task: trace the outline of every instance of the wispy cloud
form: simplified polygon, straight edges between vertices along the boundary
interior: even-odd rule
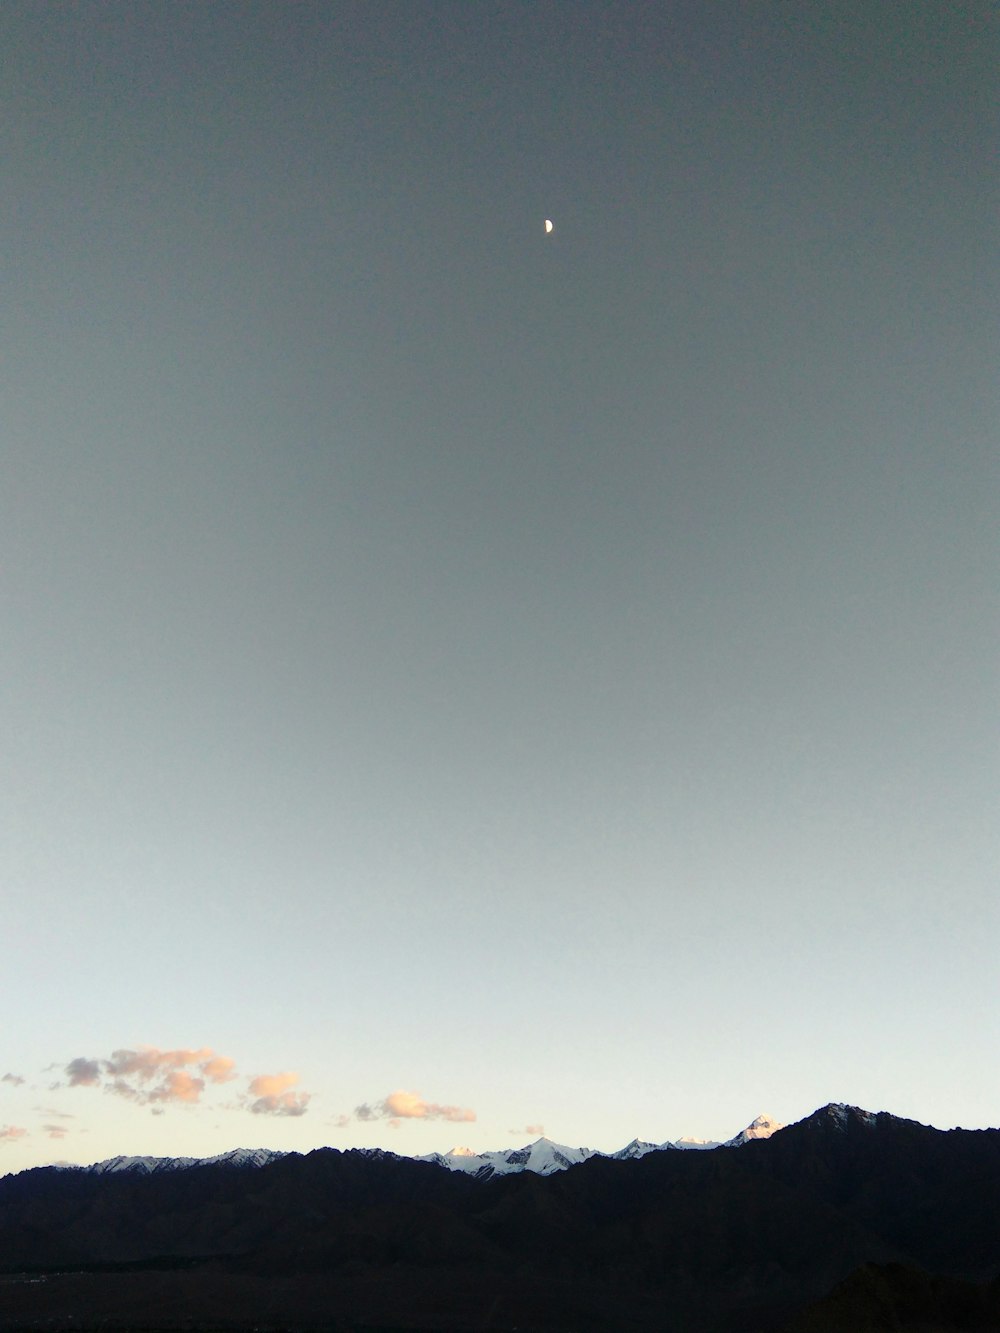
[[[311,1097],[310,1093],[290,1091],[299,1080],[298,1073],[284,1072],[278,1074],[257,1076],[250,1081],[248,1091],[252,1100],[248,1108],[252,1114],[297,1117],[305,1114]]]
[[[28,1132],[26,1128],[15,1126],[5,1125],[0,1128],[0,1143],[12,1142],[26,1136]]]
[[[20,1086],[24,1084],[25,1080],[22,1076],[8,1072],[0,1078],[0,1082],[4,1083],[8,1083],[14,1086]]]
[[[200,1100],[207,1083],[216,1084],[227,1082],[235,1077],[235,1062],[228,1057],[219,1055],[209,1048],[164,1050],[148,1045],[137,1049],[119,1048],[106,1059],[73,1058],[63,1069],[69,1086],[102,1086],[104,1090],[141,1104],[154,1107],[172,1104],[193,1104]]]
[[[509,1135],[520,1137],[526,1136],[530,1138],[537,1138],[544,1135],[544,1125],[540,1124],[529,1124],[521,1128],[516,1128],[508,1130]]]
[[[66,1127],[62,1125],[46,1123],[42,1125],[42,1129],[46,1132],[47,1136],[52,1139],[61,1139],[67,1136],[68,1131]]]
[[[397,1124],[404,1119],[441,1120],[453,1122],[471,1122],[476,1120],[476,1113],[468,1108],[427,1102],[416,1092],[397,1090],[375,1104],[363,1103],[355,1108],[355,1116],[358,1120],[366,1122],[384,1119]]]

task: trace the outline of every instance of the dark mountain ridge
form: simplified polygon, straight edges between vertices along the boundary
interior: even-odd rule
[[[45,1282],[0,1282],[0,1329],[44,1320],[49,1298],[64,1306],[68,1270],[76,1270],[78,1317],[122,1328],[123,1292],[141,1310],[143,1286],[169,1292],[174,1324],[149,1309],[144,1318],[161,1326],[246,1327],[261,1321],[261,1300],[282,1292],[278,1326],[330,1328],[777,1329],[868,1265],[950,1282],[997,1285],[1000,1274],[1000,1130],[941,1131],[888,1115],[832,1105],[768,1138],[706,1152],[653,1152],[633,1161],[596,1156],[555,1175],[510,1174],[485,1181],[394,1155],[323,1149],[242,1171],[218,1163],[142,1176],[39,1168],[0,1180],[0,1273],[47,1275]],[[217,1315],[213,1302],[224,1288],[228,1297]]]

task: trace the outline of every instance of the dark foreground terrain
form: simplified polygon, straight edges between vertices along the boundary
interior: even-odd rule
[[[596,1158],[550,1178],[519,1174],[483,1182],[407,1159],[323,1150],[248,1170],[209,1166],[145,1177],[41,1169],[0,1180],[0,1328],[212,1329],[437,1330],[660,1330],[664,1333],[819,1333],[895,1329],[1000,1331],[1000,1131],[938,1131],[887,1116],[828,1107],[766,1140],[700,1154],[666,1150],[626,1163]]]

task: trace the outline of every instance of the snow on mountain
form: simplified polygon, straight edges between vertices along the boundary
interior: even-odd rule
[[[465,1147],[456,1147],[444,1154],[434,1153],[416,1159],[430,1162],[486,1180],[495,1175],[516,1173],[527,1170],[539,1175],[548,1175],[579,1163],[596,1154],[595,1150],[587,1148],[570,1148],[543,1137],[518,1149],[488,1151],[477,1154]]]
[[[608,1156],[614,1160],[635,1160],[642,1157],[651,1152],[674,1148],[676,1144],[666,1143],[661,1145],[633,1139],[628,1145],[610,1154],[601,1154]]]
[[[759,1115],[752,1123],[730,1139],[725,1141],[705,1140],[687,1137],[676,1140],[671,1146],[687,1150],[709,1150],[721,1147],[734,1147],[743,1145],[752,1139],[765,1138],[785,1127],[782,1123],[764,1115]]]
[[[274,1161],[289,1155],[287,1152],[261,1148],[251,1149],[239,1148],[205,1159],[200,1159],[202,1165],[223,1165],[241,1168],[266,1166]]]
[[[418,1159],[484,1179],[497,1175],[528,1171],[544,1175],[559,1171],[595,1156],[608,1157],[615,1160],[633,1160],[655,1151],[682,1149],[699,1150],[741,1146],[752,1139],[768,1137],[783,1126],[772,1118],[761,1115],[732,1139],[723,1142],[688,1138],[657,1144],[634,1139],[622,1149],[609,1153],[587,1148],[570,1148],[543,1137],[519,1149],[475,1153],[467,1147],[457,1147],[444,1154],[434,1153]]]
[[[162,1171],[186,1169],[196,1164],[197,1159],[185,1157],[175,1158],[161,1158],[145,1156],[126,1156],[120,1155],[91,1165],[84,1169],[93,1174],[126,1173],[140,1175],[151,1175]]]
[[[150,1175],[168,1171],[186,1170],[196,1166],[217,1165],[241,1169],[261,1167],[288,1154],[280,1151],[260,1148],[256,1149],[240,1148],[206,1158],[178,1157],[118,1156],[96,1163],[83,1169],[94,1174],[124,1173]]]
[[[550,1175],[597,1156],[620,1160],[635,1160],[655,1151],[674,1150],[709,1150],[721,1147],[738,1147],[754,1139],[766,1138],[784,1127],[778,1122],[762,1114],[732,1139],[723,1142],[686,1138],[660,1144],[635,1139],[618,1151],[607,1153],[585,1147],[573,1148],[542,1137],[520,1148],[488,1151],[477,1153],[466,1147],[456,1147],[443,1154],[431,1153],[416,1159],[482,1179],[527,1171],[541,1175]],[[235,1149],[209,1158],[128,1156],[117,1156],[82,1169],[94,1174],[125,1173],[148,1175],[169,1171],[188,1170],[195,1166],[216,1165],[242,1169],[264,1166],[289,1154],[267,1149]],[[354,1150],[374,1158],[393,1157],[398,1155],[376,1148]],[[832,1114],[843,1118],[854,1108],[828,1107]]]
[[[757,1117],[751,1124],[723,1145],[729,1147],[742,1145],[753,1139],[760,1139],[769,1138],[772,1134],[785,1127],[782,1123],[778,1122],[767,1116],[762,1115]]]
[[[852,1120],[869,1125],[877,1124],[877,1114],[851,1105],[840,1103],[831,1103],[814,1114],[828,1119],[844,1131]]]

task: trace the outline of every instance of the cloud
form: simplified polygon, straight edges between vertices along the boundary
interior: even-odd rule
[[[230,1081],[236,1077],[235,1066],[235,1061],[231,1058],[218,1055],[214,1055],[201,1064],[201,1071],[208,1080],[216,1084]]]
[[[22,1127],[6,1125],[0,1127],[0,1143],[15,1141],[27,1135],[28,1131]]]
[[[526,1135],[530,1138],[537,1138],[544,1135],[544,1125],[540,1124],[529,1124],[521,1128],[511,1129],[507,1132],[513,1136],[521,1137]]]
[[[42,1125],[42,1129],[46,1132],[47,1136],[52,1139],[61,1139],[65,1137],[68,1132],[65,1126],[47,1123]]]
[[[355,1117],[361,1121],[388,1120],[394,1129],[404,1119],[424,1119],[443,1120],[457,1123],[476,1121],[476,1113],[471,1109],[426,1102],[418,1093],[400,1090],[391,1093],[383,1100],[374,1104],[363,1103],[355,1108]]]
[[[289,1091],[298,1082],[298,1073],[284,1072],[278,1074],[257,1076],[250,1081],[248,1091],[253,1100],[249,1106],[250,1113],[294,1117],[305,1115],[311,1097],[309,1093]]]
[[[147,1103],[168,1103],[173,1102],[192,1103],[199,1100],[205,1086],[205,1080],[194,1076],[183,1070],[175,1070],[168,1074],[160,1085],[152,1090],[145,1099]]]
[[[235,1078],[235,1062],[228,1057],[218,1055],[211,1048],[163,1050],[149,1045],[137,1049],[123,1048],[114,1050],[109,1059],[97,1060],[77,1057],[64,1067],[70,1086],[103,1086],[104,1090],[143,1105],[192,1104],[199,1102],[207,1083],[220,1084]]]
[[[281,1116],[297,1117],[305,1114],[310,1100],[310,1094],[303,1092],[286,1092],[282,1094],[269,1095],[257,1099],[250,1104],[249,1109],[253,1114],[263,1114]]]
[[[206,1047],[164,1050],[151,1046],[115,1049],[106,1059],[75,1058],[63,1067],[69,1086],[94,1086],[114,1095],[149,1108],[153,1114],[162,1115],[166,1106],[199,1105],[208,1086],[228,1083],[237,1077],[235,1061]],[[260,1074],[249,1081],[248,1092],[229,1104],[229,1109],[243,1107],[258,1115],[298,1117],[306,1113],[312,1094],[296,1089],[298,1073]]]
[[[277,1096],[298,1082],[299,1075],[290,1071],[273,1075],[258,1075],[249,1082],[249,1093],[253,1096]]]
[[[12,1084],[14,1086],[19,1086],[25,1084],[25,1079],[21,1076],[9,1072],[0,1077],[0,1082]]]
[[[101,1076],[101,1066],[99,1061],[77,1057],[69,1062],[65,1069],[70,1086],[88,1086],[100,1084]]]

